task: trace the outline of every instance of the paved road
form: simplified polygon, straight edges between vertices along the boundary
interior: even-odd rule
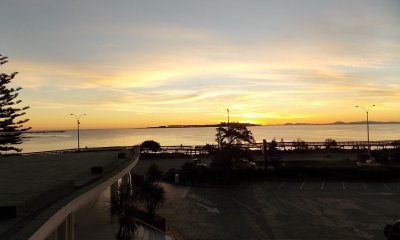
[[[212,188],[184,186],[168,184],[164,185],[168,193],[168,200],[160,212],[168,221],[168,226],[178,231],[187,239],[384,239],[383,229],[386,224],[400,218],[400,182],[368,181],[349,182],[345,181],[276,181],[270,182],[247,183],[231,188]]]

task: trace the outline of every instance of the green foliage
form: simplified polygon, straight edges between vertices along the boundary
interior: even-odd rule
[[[22,101],[17,99],[18,93],[22,88],[11,88],[7,85],[13,80],[17,73],[15,72],[10,74],[0,73],[0,151],[14,151],[19,152],[23,149],[14,146],[22,143],[22,138],[21,134],[25,131],[29,130],[31,128],[29,127],[24,128],[24,124],[30,120],[26,119],[18,120],[18,119],[26,114],[24,111],[28,109],[28,106],[22,107],[19,106]],[[6,57],[0,54],[0,66],[8,62]]]
[[[272,140],[269,146],[269,150],[273,152],[277,150],[277,146],[278,146],[276,139],[275,138],[273,139]]]
[[[210,154],[214,153],[216,149],[215,148],[213,145],[207,143],[205,146],[206,151],[207,149],[208,154]]]
[[[336,148],[337,147],[337,143],[336,140],[332,139],[328,138],[330,139],[326,139],[325,142],[325,148],[329,150],[330,149]]]
[[[231,170],[233,166],[233,160],[235,156],[234,152],[231,150],[229,150],[223,149],[215,153],[212,159],[210,167],[218,171],[223,171],[223,172]]]
[[[111,194],[111,200],[110,209],[111,215],[118,219],[119,227],[118,232],[116,235],[116,240],[129,240],[133,238],[136,227],[135,215],[136,207],[136,202],[138,194],[136,190],[131,183],[122,182],[117,188],[115,192]]]
[[[160,150],[161,148],[160,144],[157,142],[153,140],[147,140],[143,142],[140,146],[140,151],[149,151],[156,152]]]
[[[392,142],[392,146],[397,149],[399,149],[400,147],[400,140],[396,140]]]
[[[217,131],[216,136],[216,140],[220,148],[230,148],[234,147],[235,144],[250,143],[255,143],[255,141],[250,130],[247,129],[246,125],[237,122],[233,122],[229,124],[227,128],[221,127],[219,127],[215,130]]]
[[[303,140],[299,138],[297,140],[293,142],[293,144],[296,150],[308,150],[308,146],[306,142]]]
[[[211,163],[210,167],[217,170],[221,171],[225,171],[229,172],[233,165],[234,160],[239,158],[246,154],[246,149],[241,146],[238,146],[238,144],[249,143],[249,144],[256,143],[250,130],[247,129],[246,125],[236,122],[232,122],[226,127],[220,127],[216,128],[216,140],[219,146],[219,150],[214,152],[214,156]]]
[[[196,163],[195,163],[192,161],[187,161],[182,165],[181,169],[185,171],[195,170],[196,168]]]
[[[146,173],[146,181],[151,184],[156,183],[160,181],[162,177],[162,172],[156,164],[151,164],[148,169]]]
[[[163,187],[158,183],[152,183],[145,181],[142,187],[142,196],[145,201],[146,207],[150,217],[154,218],[156,210],[163,204],[166,199],[166,193]]]
[[[147,211],[151,218],[154,218],[156,210],[162,205],[166,198],[166,194],[164,188],[158,183],[161,179],[162,175],[162,171],[158,167],[158,166],[152,163],[148,169],[145,175],[144,181],[138,181],[137,183],[140,187],[140,197],[144,202],[146,206]]]

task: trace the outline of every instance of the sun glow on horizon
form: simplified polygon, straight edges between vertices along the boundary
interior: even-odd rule
[[[17,2],[6,1],[0,10],[3,51],[10,61],[2,68],[2,72],[20,71],[12,85],[23,87],[20,97],[30,108],[27,113],[33,129],[71,129],[75,124],[65,115],[71,112],[80,112],[89,114],[82,124],[83,128],[122,128],[188,124],[211,124],[226,120],[226,108],[231,109],[231,120],[259,124],[310,123],[329,123],[337,121],[362,121],[365,117],[363,113],[354,109],[355,105],[378,105],[371,112],[371,121],[400,121],[400,46],[399,41],[400,3],[390,0],[378,2],[372,0],[338,1],[312,1],[312,5],[299,1],[253,1],[246,3],[239,1],[220,1],[185,2],[174,0],[156,5],[142,1],[112,3],[102,0],[96,5],[85,2],[74,3],[44,0],[45,4],[37,6],[37,1],[22,0]]]

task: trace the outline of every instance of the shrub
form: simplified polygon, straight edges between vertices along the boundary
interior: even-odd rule
[[[140,146],[140,150],[141,152],[144,151],[149,151],[156,152],[160,150],[161,148],[160,144],[157,142],[153,140],[147,140],[143,142]]]
[[[330,139],[326,139],[325,142],[325,148],[329,150],[330,149],[336,148],[337,147],[337,143],[336,140],[332,139],[328,138]]]
[[[392,142],[392,146],[397,149],[399,149],[400,147],[400,140],[396,140]]]
[[[163,204],[166,199],[166,197],[165,199],[166,193],[163,187],[158,183],[151,183],[146,181],[143,185],[142,188],[142,196],[145,201],[145,204],[149,215],[153,218],[155,215],[156,210]]]
[[[296,150],[308,150],[308,146],[306,142],[303,140],[299,138],[295,141],[294,142],[294,146]]]

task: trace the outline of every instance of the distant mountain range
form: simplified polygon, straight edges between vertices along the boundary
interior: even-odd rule
[[[329,123],[294,123],[274,124],[268,124],[264,125],[260,124],[244,123],[240,123],[248,127],[251,126],[263,126],[284,125],[341,125],[362,124],[366,124],[366,121],[347,122],[339,121],[335,121],[337,122]],[[180,125],[170,125],[151,127],[147,127],[150,128],[189,128],[210,127],[226,127],[228,123],[221,123],[219,124],[200,124]],[[400,122],[396,121],[388,121],[384,122],[382,121],[369,121],[369,124],[400,124]]]
[[[350,124],[348,125],[355,124],[364,124],[368,123],[365,121],[347,122],[339,121],[335,121],[337,122],[329,123],[293,123],[277,124],[280,125],[345,125]],[[369,124],[400,124],[400,122],[396,121],[369,121]]]
[[[190,125],[169,125],[153,127],[148,127],[151,128],[189,128],[206,127],[226,127],[227,125],[227,123],[222,123],[218,124],[208,124]],[[261,124],[243,123],[239,123],[245,126],[262,126]]]

